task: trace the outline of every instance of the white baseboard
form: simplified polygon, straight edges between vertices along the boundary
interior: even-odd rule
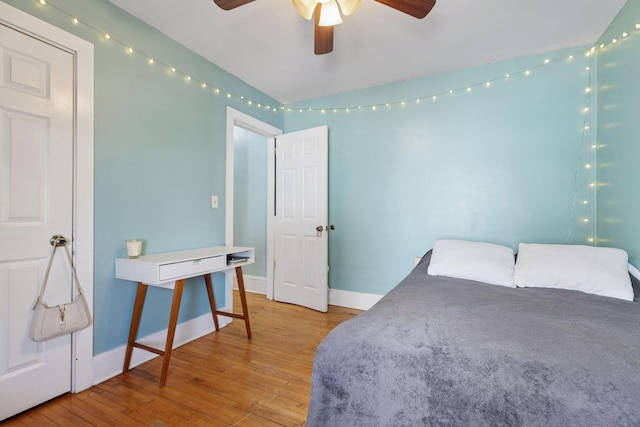
[[[243,278],[246,292],[249,292],[261,294],[266,294],[266,277],[246,275],[243,274]],[[236,276],[234,274],[233,279],[233,289],[238,289]]]
[[[329,289],[329,304],[332,305],[363,310],[367,310],[381,299],[381,295],[372,294],[333,289]],[[245,291],[260,294],[266,294],[266,278],[257,276],[243,275],[245,286]],[[237,290],[237,280],[234,274],[233,281],[233,288]]]
[[[126,345],[124,345],[93,357],[93,385],[98,384],[122,373],[123,366],[126,349]],[[174,339],[174,348],[178,347],[214,331],[213,319],[210,313],[206,313],[194,319],[178,324],[176,328]],[[156,348],[164,348],[167,331],[166,329],[138,340]],[[144,350],[134,348],[130,368],[137,366],[159,356]],[[218,321],[221,328],[231,323],[231,319],[224,316],[218,316]],[[229,311],[223,307],[222,311]]]
[[[367,310],[370,308],[382,298],[382,295],[363,293],[334,289],[330,289],[329,294],[329,304],[344,307],[362,310]]]

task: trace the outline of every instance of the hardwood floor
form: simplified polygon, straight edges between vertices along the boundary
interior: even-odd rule
[[[263,295],[247,294],[253,337],[251,341],[247,340],[244,322],[238,320],[216,332],[173,350],[166,385],[163,389],[158,387],[162,358],[157,358],[78,394],[67,394],[6,420],[6,426],[225,426],[304,426],[309,400],[313,357],[320,341],[338,324],[359,314],[358,310],[331,306],[326,314],[296,306],[269,301]],[[234,297],[235,311],[241,312],[237,293]]]

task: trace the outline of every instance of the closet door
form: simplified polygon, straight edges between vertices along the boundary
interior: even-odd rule
[[[67,335],[37,344],[28,338],[33,305],[50,249],[49,239],[57,233],[72,239],[73,213],[73,154],[74,59],[72,54],[0,23],[0,372],[1,420],[69,391],[71,386],[71,336]],[[44,301],[50,305],[67,302],[71,299],[70,270],[63,255],[58,254],[52,267]]]

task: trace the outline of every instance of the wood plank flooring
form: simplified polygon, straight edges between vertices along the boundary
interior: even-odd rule
[[[310,393],[312,364],[318,343],[338,324],[359,314],[358,310],[330,306],[328,313],[321,313],[296,306],[269,301],[263,295],[247,294],[253,337],[251,341],[247,340],[244,322],[238,320],[216,332],[173,350],[166,385],[163,389],[158,387],[162,358],[157,358],[78,394],[67,394],[4,421],[6,426],[204,426],[299,426],[305,423]],[[237,290],[234,296],[235,312],[241,312]]]

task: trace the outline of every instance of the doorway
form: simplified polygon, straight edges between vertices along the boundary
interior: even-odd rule
[[[225,207],[226,211],[226,245],[238,244],[234,238],[234,233],[236,217],[234,213],[236,136],[246,132],[261,135],[267,144],[267,209],[265,213],[267,219],[266,256],[266,298],[296,304],[326,312],[328,299],[328,128],[324,126],[285,134],[280,130],[247,115],[227,107],[227,147]],[[227,274],[225,293],[228,302],[232,301],[233,275]],[[287,165],[285,169],[277,170],[276,161],[278,166]],[[276,216],[276,201],[278,205]]]
[[[273,299],[273,263],[274,257],[272,244],[273,238],[274,186],[274,173],[275,167],[273,154],[274,150],[274,138],[282,134],[282,130],[268,124],[227,106],[226,158],[225,214],[225,244],[230,246],[236,244],[234,233],[236,217],[234,212],[235,200],[235,175],[236,163],[235,154],[236,142],[242,137],[254,143],[266,143],[266,210],[262,212],[263,218],[266,218],[266,245],[264,257],[264,264],[266,280],[264,284],[264,291],[268,299]],[[225,292],[228,306],[231,300],[233,284],[233,274],[227,274]]]
[[[234,133],[234,246],[251,247],[255,249],[255,262],[243,268],[243,272],[245,289],[252,292],[266,294],[266,284],[267,222],[267,187],[268,141],[267,137],[235,125]]]

